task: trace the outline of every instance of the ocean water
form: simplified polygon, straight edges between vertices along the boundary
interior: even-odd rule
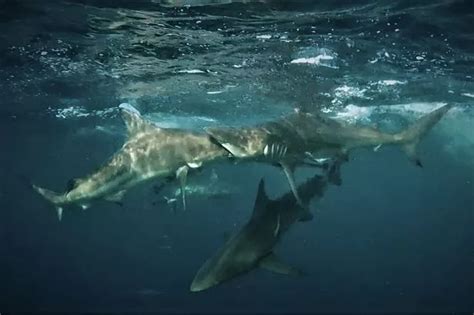
[[[245,313],[473,313],[474,307],[474,5],[471,1],[438,0],[430,1],[357,1],[107,0],[0,0],[0,314],[19,311],[68,312]],[[198,130],[210,126],[247,126],[277,118],[299,108],[355,124],[370,125],[390,132],[399,131],[420,116],[447,103],[456,105],[419,144],[424,168],[415,167],[397,147],[383,147],[379,150],[355,150],[342,168],[342,186],[330,186],[324,197],[311,205],[315,220],[297,224],[284,236],[276,251],[284,260],[305,271],[304,277],[286,277],[259,269],[201,293],[189,293],[189,285],[200,266],[225,242],[225,235],[235,233],[250,217],[259,179],[264,177],[272,199],[289,191],[283,172],[269,165],[253,163],[222,163],[205,169],[192,180],[205,184],[213,180],[229,191],[218,198],[190,198],[187,211],[172,211],[153,190],[160,180],[135,187],[128,192],[122,206],[100,201],[87,210],[66,209],[60,223],[52,206],[28,187],[30,182],[61,192],[69,179],[84,176],[103,164],[127,139],[117,106],[126,101],[160,126]],[[298,183],[308,176],[308,169],[297,172]]]

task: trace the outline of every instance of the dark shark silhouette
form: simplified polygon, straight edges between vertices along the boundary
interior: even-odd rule
[[[302,274],[299,270],[289,266],[279,260],[273,252],[274,247],[278,243],[282,236],[295,222],[308,220],[307,213],[307,206],[312,199],[322,197],[327,187],[329,182],[339,177],[339,163],[334,163],[326,175],[316,175],[298,187],[298,192],[305,207],[301,206],[291,191],[275,200],[268,199],[265,189],[264,179],[260,181],[252,215],[250,219],[237,234],[230,238],[216,254],[206,261],[197,273],[190,287],[193,292],[202,291],[229,280],[259,267],[278,273],[295,275]]]

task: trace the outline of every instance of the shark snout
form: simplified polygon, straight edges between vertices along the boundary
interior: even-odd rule
[[[203,280],[195,278],[191,284],[190,289],[191,292],[198,292],[203,291],[215,285],[214,283],[211,283],[208,281]]]

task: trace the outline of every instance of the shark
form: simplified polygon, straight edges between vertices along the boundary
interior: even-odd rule
[[[229,152],[230,156],[240,160],[248,160],[274,164],[284,171],[292,191],[299,202],[303,204],[302,200],[298,195],[294,175],[295,167],[307,165],[317,167],[326,167],[328,158],[347,159],[349,154],[353,149],[371,147],[376,151],[383,145],[398,145],[417,166],[422,167],[422,163],[417,155],[417,147],[420,141],[443,116],[448,112],[452,105],[447,104],[431,112],[420,118],[407,128],[395,134],[386,133],[371,127],[358,126],[326,117],[320,114],[304,112],[300,110],[276,120],[253,126],[241,128],[229,127],[218,127],[206,128],[207,133],[218,143]]]
[[[61,220],[64,206],[77,205],[86,210],[93,201],[103,199],[119,203],[128,189],[143,182],[159,178],[170,179],[177,179],[181,187],[183,208],[186,209],[186,203],[185,188],[188,174],[190,170],[200,168],[205,163],[221,159],[228,158],[228,153],[219,145],[215,143],[207,133],[173,128],[162,128],[150,121],[144,119],[138,110],[128,103],[122,103],[119,108],[127,129],[127,139],[121,148],[110,159],[107,163],[91,174],[83,178],[74,179],[70,181],[64,193],[58,193],[32,184],[33,189],[54,205],[57,213],[58,219]]]
[[[288,265],[279,259],[274,252],[274,248],[279,242],[284,234],[298,221],[307,221],[307,207],[312,199],[322,197],[333,177],[339,177],[339,168],[341,163],[333,163],[331,167],[322,175],[317,174],[298,187],[298,192],[306,206],[301,206],[291,191],[274,200],[270,199],[266,192],[264,179],[260,180],[252,214],[248,222],[232,237],[210,258],[204,263],[195,276],[190,286],[190,291],[195,292],[203,291],[260,267],[279,274],[298,275],[303,274],[300,270]]]

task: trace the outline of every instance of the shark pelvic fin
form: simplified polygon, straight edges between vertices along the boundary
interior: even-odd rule
[[[275,273],[287,275],[299,276],[304,274],[303,272],[295,268],[290,266],[283,262],[272,252],[270,254],[266,256],[259,262],[259,266],[262,268]]]
[[[265,183],[263,178],[262,178],[259,183],[258,189],[253,211],[252,218],[259,216],[260,213],[265,210],[267,204],[271,201],[268,196],[265,189]]]
[[[129,136],[144,131],[148,129],[159,129],[159,127],[154,125],[150,122],[143,119],[139,111],[131,105],[127,103],[123,103],[119,105],[121,113],[123,119],[126,125]]]
[[[186,210],[186,185],[187,175],[189,170],[189,166],[185,165],[177,169],[176,174],[176,178],[179,180],[181,193],[183,206],[183,210]]]

